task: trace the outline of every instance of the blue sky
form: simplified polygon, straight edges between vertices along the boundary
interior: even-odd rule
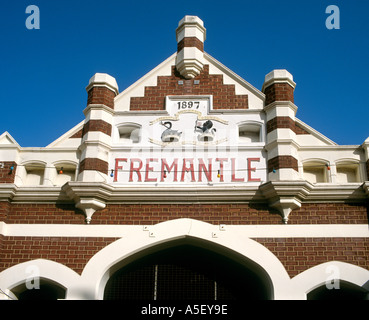
[[[286,69],[292,74],[297,85],[295,92],[295,103],[298,107],[297,117],[338,144],[345,145],[361,145],[369,135],[369,0],[253,1],[220,1],[188,0],[184,1],[68,0],[25,0],[2,1],[0,20],[0,89],[1,104],[0,133],[8,131],[22,147],[45,147],[84,119],[83,110],[86,106],[87,96],[85,89],[90,78],[97,72],[108,73],[116,78],[121,92],[176,51],[175,29],[184,15],[198,15],[203,21],[208,32],[204,50],[261,91],[265,75],[274,69]],[[27,30],[25,23],[28,16],[25,11],[28,5],[37,5],[40,11],[40,30]],[[340,9],[340,30],[330,30],[326,29],[327,6],[334,4]]]

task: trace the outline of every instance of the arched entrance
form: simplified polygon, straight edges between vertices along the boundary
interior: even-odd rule
[[[26,283],[24,283],[12,289],[12,293],[20,300],[52,300],[65,299],[66,292],[65,288],[62,287],[58,284],[51,281],[47,279],[42,279],[42,277],[39,281],[39,285],[35,288],[27,288]]]
[[[307,299],[310,300],[346,300],[344,301],[351,300],[368,300],[368,290],[353,284],[344,281],[340,281],[339,287],[335,288],[328,288],[325,284],[313,290],[307,294]]]
[[[68,289],[66,299],[85,299],[100,300],[104,299],[108,281],[119,271],[126,270],[141,259],[154,255],[164,250],[183,245],[193,246],[205,250],[200,253],[205,252],[215,254],[216,259],[211,260],[213,265],[217,265],[219,259],[229,259],[230,263],[225,265],[238,265],[244,272],[254,276],[261,281],[266,293],[267,299],[280,300],[296,297],[290,289],[289,284],[291,280],[282,263],[271,251],[256,241],[248,237],[247,233],[234,233],[231,229],[220,231],[218,226],[191,219],[178,219],[164,222],[153,226],[141,228],[139,227],[106,247],[93,256],[86,265],[81,275],[80,281]],[[226,271],[231,274],[235,268]],[[195,260],[191,254],[190,259]]]
[[[234,253],[223,254],[216,251],[212,248],[205,248],[189,241],[185,243],[176,241],[169,247],[142,256],[127,265],[120,268],[111,275],[105,287],[104,294],[104,299],[109,300],[224,300],[263,300],[272,299],[272,291],[269,277],[263,271],[259,269],[250,261],[243,261]]]

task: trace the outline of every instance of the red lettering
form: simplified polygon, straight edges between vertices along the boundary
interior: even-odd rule
[[[184,182],[185,174],[187,172],[191,172],[191,182],[195,182],[195,175],[194,170],[193,159],[185,159],[187,158],[183,159],[182,173],[181,178],[181,182]],[[190,167],[186,167],[186,162],[189,161],[190,163]]]
[[[123,168],[122,166],[118,166],[119,162],[127,162],[127,159],[125,158],[118,158],[116,159],[115,160],[115,165],[114,174],[114,178],[113,182],[117,182],[118,170]]]
[[[156,182],[160,179],[155,172],[156,171],[153,162],[161,161],[161,174],[160,181],[163,182],[169,173],[173,173],[173,182],[178,182],[178,159],[174,158],[172,163],[168,164],[166,159],[148,158],[146,160],[142,160],[138,158],[126,159],[128,158],[116,158],[115,162],[113,182],[118,182],[118,173],[123,170],[123,162],[127,163],[130,159],[129,183],[134,181],[134,174],[138,175],[137,176],[136,182],[142,182],[143,180],[142,173],[143,175],[142,169],[145,170],[144,182]],[[218,158],[214,159],[219,163],[218,177],[220,182],[224,182],[225,164],[231,159],[231,182],[246,182],[246,177],[239,177],[237,171],[244,171],[244,169],[240,170],[236,168],[237,164],[236,162],[237,158]],[[207,159],[199,158],[198,160],[198,182],[202,182],[203,174],[204,174],[208,182],[212,182],[213,176],[213,167],[212,158]],[[183,158],[182,169],[180,182],[184,182],[187,174],[190,173],[191,177],[191,182],[196,182],[194,164],[195,158]],[[260,158],[246,158],[247,163],[247,182],[260,182],[262,178],[254,177],[253,174],[257,171],[257,167],[252,162],[260,162]],[[144,166],[143,161],[145,161],[145,167]]]
[[[177,182],[177,175],[178,163],[178,159],[174,159],[174,160],[171,166],[168,165],[165,159],[162,159],[161,174],[161,182],[163,182],[165,178],[165,172],[166,170],[169,174],[171,172],[174,167],[174,177],[173,181],[176,182]]]
[[[133,180],[133,172],[136,172],[138,177],[138,182],[141,182],[142,180],[140,170],[141,170],[143,165],[141,160],[139,159],[131,159],[130,169],[130,173],[129,182],[132,182]],[[134,166],[134,162],[138,162],[139,165],[138,168],[135,168]]]
[[[251,173],[256,171],[256,168],[252,167],[254,168],[251,167],[251,162],[256,161],[254,162],[259,162],[260,160],[260,158],[249,158],[247,159],[248,167],[248,181],[260,182],[262,180],[259,178],[253,178],[251,177]]]
[[[212,159],[208,159],[209,164],[207,169],[203,161],[204,160],[200,158],[199,161],[199,176],[198,181],[201,182],[202,180],[202,172],[203,170],[208,181],[209,182],[213,181],[212,180]]]
[[[151,159],[146,159],[146,165],[145,178],[145,182],[156,182],[157,180],[157,178],[149,178],[149,172],[152,172],[154,168],[149,166],[150,162],[156,162],[159,160],[157,159],[149,158]]]
[[[231,159],[232,167],[232,182],[244,182],[244,178],[236,178],[235,167],[235,160],[237,159],[233,158]]]

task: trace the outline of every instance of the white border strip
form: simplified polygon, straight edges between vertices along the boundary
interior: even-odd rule
[[[369,227],[365,224],[353,225],[331,224],[329,225],[221,225],[211,225],[215,232],[220,239],[222,234],[227,232],[238,234],[252,238],[315,238],[320,237],[327,238],[336,237],[369,238]],[[52,237],[116,237],[118,238],[127,237],[138,232],[155,231],[162,233],[162,230],[154,225],[147,226],[139,225],[69,225],[15,224],[7,224],[0,221],[0,234],[5,236]]]

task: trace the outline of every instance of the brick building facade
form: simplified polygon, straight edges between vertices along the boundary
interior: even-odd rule
[[[206,29],[199,17],[185,16],[176,30],[178,46],[175,53],[130,87],[120,93],[115,79],[107,74],[94,74],[87,87],[87,106],[83,111],[85,119],[46,148],[22,148],[7,131],[0,136],[0,298],[5,299],[53,298],[70,300],[131,299],[161,300],[170,297],[177,299],[255,299],[296,300],[338,298],[367,299],[369,290],[368,173],[369,141],[360,145],[340,146],[298,119],[294,97],[295,81],[287,70],[274,70],[267,75],[260,91],[205,52]]]

